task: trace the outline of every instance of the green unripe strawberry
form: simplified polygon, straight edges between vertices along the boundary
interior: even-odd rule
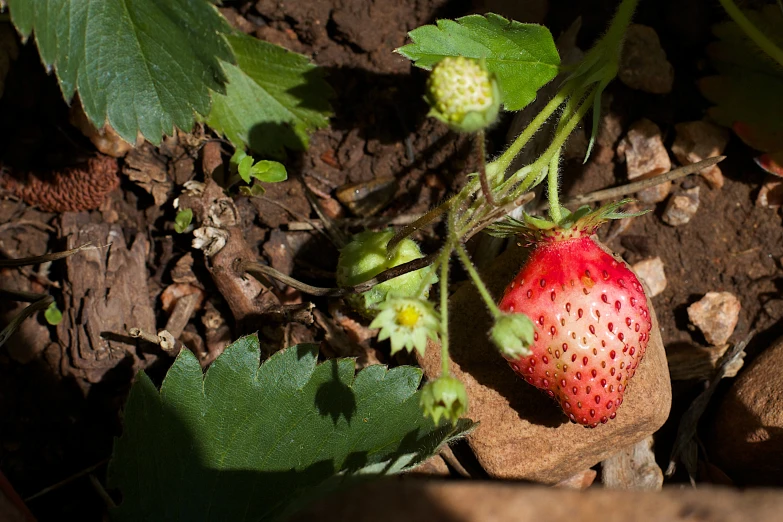
[[[351,242],[341,250],[336,275],[338,285],[342,287],[352,286],[365,282],[386,270],[413,260],[424,257],[416,243],[409,239],[401,240],[391,258],[387,249],[387,244],[394,234],[393,229],[380,232],[367,231],[354,235]],[[415,297],[425,278],[431,278],[422,297],[427,297],[430,285],[437,280],[428,267],[405,274],[384,282],[361,294],[348,295],[347,300],[356,310],[368,317],[374,317],[378,312],[378,307],[391,291],[397,297]]]
[[[496,81],[478,60],[461,57],[445,57],[434,66],[427,83],[427,93],[426,98],[431,108],[429,115],[442,121],[458,132],[475,132],[490,125],[496,120],[500,106],[500,94]]]

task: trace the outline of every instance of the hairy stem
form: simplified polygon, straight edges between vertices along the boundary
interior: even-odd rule
[[[440,291],[441,345],[442,376],[447,376],[450,374],[449,361],[449,343],[448,320],[448,282],[449,260],[451,253],[451,240],[444,247],[440,256],[441,268]]]
[[[559,202],[559,173],[560,149],[557,149],[554,154],[553,154],[549,163],[548,178],[548,199],[550,207],[549,212],[552,219],[555,223],[560,223],[562,216],[562,209]]]
[[[506,172],[509,168],[513,160],[532,137],[555,111],[570,95],[573,90],[569,87],[565,87],[559,91],[506,150],[494,161],[489,164],[487,168],[491,167],[500,172]]]
[[[478,291],[488,308],[493,317],[497,318],[502,314],[477,271],[469,257],[467,252],[462,244],[458,242],[456,244],[456,251],[462,263],[472,280]]]
[[[487,204],[493,207],[496,206],[492,191],[487,178],[486,167],[485,138],[486,140],[484,129],[477,131],[475,139],[476,139],[478,143],[479,178],[482,191]]]

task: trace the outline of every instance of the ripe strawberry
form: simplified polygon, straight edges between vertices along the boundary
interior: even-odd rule
[[[615,418],[617,409],[622,403],[627,386],[644,354],[651,334],[652,322],[643,288],[637,278],[627,267],[600,248],[590,237],[597,221],[588,220],[587,228],[577,223],[565,229],[557,227],[536,232],[535,249],[519,273],[507,288],[499,306],[502,311],[525,313],[534,324],[536,329],[530,349],[533,354],[508,361],[510,365],[523,379],[557,399],[571,421],[590,427]]]

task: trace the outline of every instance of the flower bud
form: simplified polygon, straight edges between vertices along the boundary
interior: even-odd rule
[[[437,425],[441,417],[455,424],[460,417],[466,413],[468,404],[466,391],[462,383],[457,379],[449,375],[440,377],[436,380],[425,385],[421,392],[420,401],[420,407],[422,408],[424,415],[432,418]]]
[[[519,313],[503,313],[496,320],[490,332],[490,337],[504,357],[511,360],[515,360],[521,357],[525,357],[531,354],[529,347],[533,343],[534,326],[530,319],[525,314]]]
[[[429,115],[441,120],[457,132],[475,132],[489,126],[496,120],[500,106],[500,95],[497,83],[492,76],[478,60],[462,57],[445,57],[434,66],[427,83],[427,93],[426,98],[431,108]]]

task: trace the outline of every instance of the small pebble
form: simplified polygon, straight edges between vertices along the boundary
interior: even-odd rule
[[[671,92],[674,78],[674,68],[668,61],[657,34],[651,27],[638,24],[631,24],[626,33],[626,39],[620,63],[618,75],[621,81],[630,88],[656,94],[663,94]]]
[[[772,175],[767,175],[764,183],[761,187],[756,200],[756,205],[761,207],[778,208],[783,206],[783,178]]]
[[[715,346],[725,344],[733,333],[738,321],[741,304],[737,297],[728,292],[708,292],[701,300],[689,306],[687,310],[690,321],[700,329],[708,343]]]
[[[638,180],[650,178],[671,171],[671,163],[668,153],[664,146],[660,128],[654,123],[646,118],[634,123],[618,146],[617,151],[618,156],[625,158],[628,178],[630,180]],[[668,196],[672,185],[671,180],[643,190],[636,194],[641,202],[650,204],[662,201]]]
[[[672,226],[679,226],[688,223],[698,210],[699,204],[699,194],[700,188],[697,186],[674,195],[670,198],[662,217],[663,221]]]
[[[703,121],[683,122],[675,126],[677,135],[671,149],[674,154],[683,165],[689,165],[723,153],[729,138],[728,130],[713,124]],[[720,189],[725,182],[719,166],[715,165],[709,168],[700,171],[700,175],[707,181],[710,187]]]
[[[636,274],[647,286],[649,290],[649,297],[655,297],[664,291],[667,285],[663,262],[660,257],[644,260],[637,263],[631,267]]]

